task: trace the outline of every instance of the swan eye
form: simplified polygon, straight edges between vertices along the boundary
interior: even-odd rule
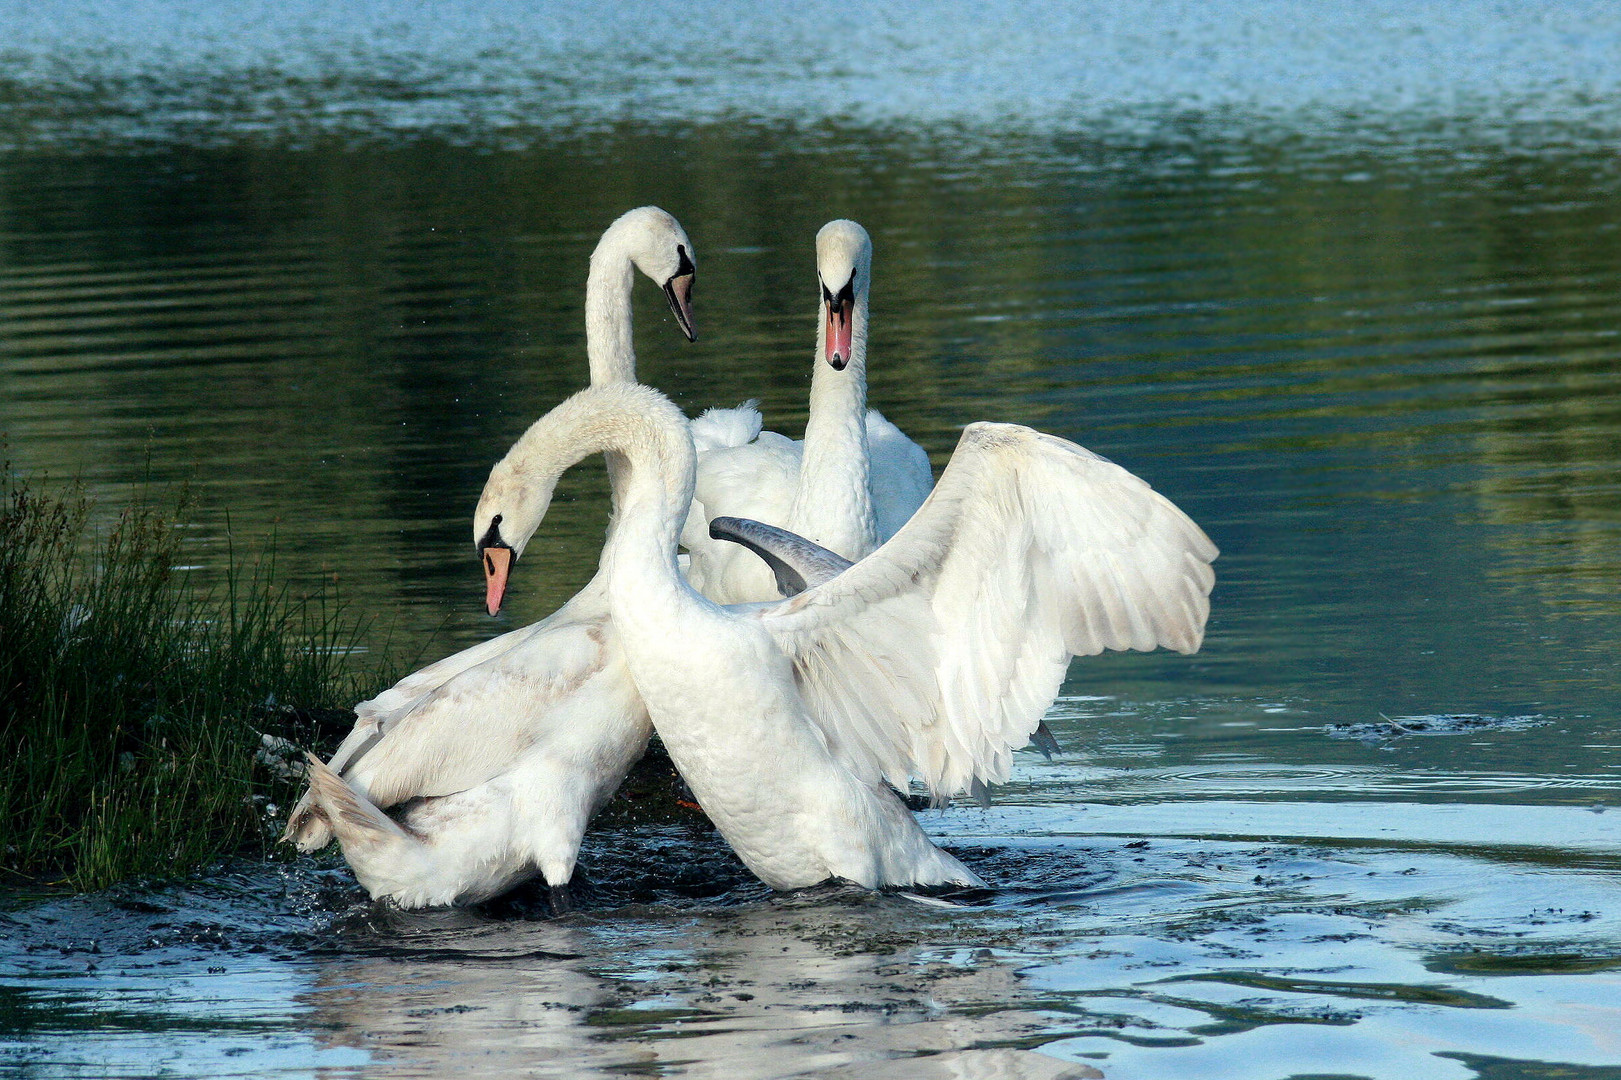
[[[674,278],[689,275],[695,275],[696,269],[684,245],[677,244],[678,264],[676,271],[671,277]]]
[[[477,545],[481,552],[485,549],[491,547],[500,547],[505,548],[510,546],[501,537],[499,527],[503,519],[503,514],[495,514],[492,519],[486,531],[479,541]]]

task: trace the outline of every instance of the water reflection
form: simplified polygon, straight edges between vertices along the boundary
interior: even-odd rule
[[[373,1064],[401,1076],[439,1076],[471,1067],[477,1075],[508,1075],[519,1069],[545,1075],[659,1073],[679,1068],[682,1075],[757,1078],[797,1075],[969,1047],[1020,1046],[1051,1029],[1052,1019],[1020,1007],[1027,997],[1012,966],[987,950],[895,948],[927,930],[902,901],[774,904],[675,919],[618,911],[573,927],[504,924],[478,932],[401,934],[396,927],[387,959],[346,960],[324,967],[305,999],[337,1044],[380,1051]],[[1083,1075],[1050,1058],[1020,1051],[998,1055],[996,1076],[1037,1078]],[[940,1063],[908,1061],[912,1076],[960,1075]],[[433,950],[426,964],[417,949]]]
[[[834,888],[788,896],[668,900],[652,906],[598,904],[562,922],[513,920],[510,913],[400,914],[371,909],[342,873],[250,868],[190,886],[64,901],[3,915],[6,1010],[0,1056],[52,1077],[98,1061],[105,1075],[147,1075],[159,1060],[172,1075],[261,1075],[319,1069],[323,1075],[574,1075],[1083,1077],[1095,1066],[1110,1078],[1205,1076],[1261,1080],[1285,1075],[1470,1076],[1474,1058],[1493,1058],[1535,1077],[1538,1061],[1602,1067],[1616,1061],[1621,928],[1611,902],[1613,842],[1564,833],[1570,858],[1521,862],[1503,845],[1461,851],[1415,844],[1425,829],[1390,831],[1390,812],[1363,814],[1363,830],[1300,843],[1178,838],[1155,817],[1163,804],[1116,816],[1126,836],[1065,832],[1060,811],[956,811],[934,822],[999,890],[983,904],[951,910]],[[67,1032],[95,1032],[83,1058],[51,1050]]]

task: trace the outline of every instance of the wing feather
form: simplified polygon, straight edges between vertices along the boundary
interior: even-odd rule
[[[463,651],[401,681],[390,691],[357,707],[357,723],[326,765],[373,803],[383,809],[412,798],[449,795],[481,784],[502,772],[536,742],[555,736],[546,718],[568,698],[603,678],[627,682],[601,587],[594,582],[541,622]],[[331,834],[314,810],[313,791],[307,791],[290,814],[285,836],[307,851],[325,845]],[[632,687],[601,686],[604,706],[641,708]],[[396,707],[385,708],[388,695],[414,681],[421,693],[396,695]]]
[[[709,408],[689,424],[689,428],[696,450],[701,453],[714,449],[744,445],[759,437],[763,424],[758,399],[751,399],[734,408]]]
[[[781,604],[758,606],[759,616],[791,659],[807,704],[838,754],[858,773],[899,785],[915,774],[940,798],[1006,779],[1014,750],[1026,744],[1060,687],[1071,655],[1164,647],[1190,654],[1201,645],[1217,550],[1195,523],[1138,477],[1073,443],[1014,424],[971,424],[927,502],[887,544],[830,581]]]

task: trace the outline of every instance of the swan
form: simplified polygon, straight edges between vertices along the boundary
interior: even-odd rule
[[[492,897],[539,873],[550,887],[553,906],[564,910],[581,838],[592,814],[611,797],[646,745],[652,729],[624,662],[609,617],[604,579],[600,571],[581,591],[546,619],[459,652],[408,676],[383,693],[356,706],[357,722],[327,764],[310,761],[310,788],[292,811],[283,838],[307,853],[337,838],[358,881],[373,896],[406,908],[473,903]],[[636,269],[661,285],[682,334],[695,341],[690,295],[695,275],[694,248],[676,219],[658,207],[641,207],[623,215],[606,230],[591,257],[586,296],[587,350],[592,384],[633,383],[635,371],[630,303]],[[501,542],[498,518],[481,538],[490,614],[498,611],[513,551]],[[617,504],[619,465],[610,459],[609,468]],[[397,822],[381,811],[405,803]]]
[[[969,424],[933,493],[892,539],[854,566],[786,600],[725,607],[700,595],[679,572],[677,544],[696,484],[696,450],[685,418],[664,396],[645,386],[619,384],[583,389],[536,422],[493,469],[474,516],[476,537],[495,519],[517,553],[544,519],[559,474],[591,453],[609,452],[623,464],[618,515],[602,555],[608,605],[629,671],[665,747],[706,813],[749,869],[770,887],[792,890],[838,877],[870,888],[982,884],[976,874],[930,841],[894,790],[918,776],[937,797],[1007,778],[1013,749],[1023,745],[1056,695],[1071,657],[1115,649],[1196,651],[1202,640],[1217,548],[1179,509],[1129,472],[1067,441],[1014,424]]]
[[[877,411],[866,409],[866,365],[872,246],[867,230],[854,221],[840,219],[825,224],[816,236],[819,299],[817,342],[805,435],[801,443],[761,428],[759,412],[751,406],[727,410],[709,410],[692,423],[700,468],[693,505],[681,538],[691,557],[686,572],[695,589],[721,603],[780,599],[767,568],[745,550],[709,537],[706,523],[719,516],[751,519],[779,526],[847,559],[858,560],[893,535],[926,498],[934,480],[926,452]]]

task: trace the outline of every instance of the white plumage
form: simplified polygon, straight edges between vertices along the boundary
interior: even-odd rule
[[[493,897],[538,873],[553,887],[569,883],[585,826],[644,750],[651,727],[613,637],[601,587],[589,587],[546,620],[494,640],[506,648],[390,713],[371,704],[328,767],[312,771],[308,799],[322,814],[306,816],[332,828],[359,883],[373,896],[407,908],[472,903]],[[345,750],[361,747],[378,731],[383,736],[349,762]],[[305,849],[326,842],[306,825]],[[377,808],[402,805],[395,823]]]
[[[323,846],[336,835],[357,878],[372,895],[407,907],[476,902],[539,873],[554,887],[569,882],[588,818],[611,796],[645,748],[651,728],[617,645],[600,572],[578,595],[541,622],[494,638],[423,668],[356,709],[357,723],[290,815],[285,837],[307,852]],[[635,361],[631,333],[631,293],[637,268],[663,286],[679,325],[691,337],[690,290],[695,258],[691,242],[675,218],[654,206],[628,211],[606,230],[591,259],[586,298],[587,348],[593,384],[635,383]],[[410,802],[397,825],[385,829],[380,809]]]
[[[1115,648],[1196,650],[1201,642],[1216,549],[1187,517],[1135,476],[1071,443],[1015,425],[971,424],[930,499],[887,544],[841,574],[786,601],[722,607],[697,594],[677,571],[676,544],[695,486],[696,456],[686,422],[667,400],[648,388],[621,385],[584,390],[535,423],[497,468],[501,483],[481,499],[476,526],[499,514],[527,537],[543,518],[558,474],[591,452],[611,451],[625,461],[620,517],[604,551],[609,607],[631,675],[671,756],[710,817],[749,868],[773,888],[796,888],[837,876],[870,887],[979,882],[970,870],[931,844],[890,787],[918,776],[942,796],[1006,777],[1012,750],[1026,742],[1054,697],[1070,656]],[[540,496],[512,506],[503,496],[517,476]]]
[[[975,423],[966,428],[936,489],[907,525],[877,552],[822,586],[757,615],[793,663],[811,713],[856,771],[901,785],[914,775],[942,798],[1007,779],[1013,750],[1024,745],[1060,687],[1071,656],[1112,650],[1168,648],[1189,654],[1200,647],[1217,550],[1190,519],[1138,477],[1073,443],[1016,424]]]
[[[895,533],[927,497],[933,479],[926,453],[876,410],[866,410],[866,367],[872,247],[867,231],[853,221],[835,220],[820,229],[816,243],[820,290],[817,344],[805,437],[802,443],[765,430],[753,401],[735,409],[711,409],[692,423],[692,435],[699,455],[698,480],[681,543],[691,552],[686,574],[697,590],[723,603],[777,599],[772,576],[752,554],[708,536],[707,522],[721,516],[746,518],[785,528],[851,560],[859,559]]]

